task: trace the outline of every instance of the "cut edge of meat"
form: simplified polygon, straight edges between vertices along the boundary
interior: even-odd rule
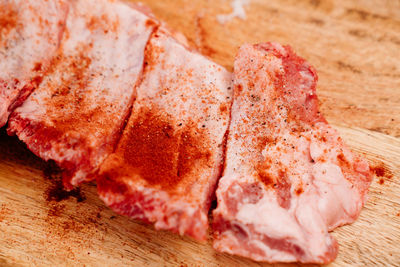
[[[211,207],[213,201],[217,201],[217,191],[219,184],[220,180],[224,175],[224,174],[226,167],[226,161],[227,145],[230,129],[231,120],[232,112],[233,101],[230,101],[229,112],[229,118],[226,131],[225,132],[222,143],[221,160],[222,164],[220,165],[217,180],[211,195],[209,206],[210,207],[208,211],[209,211],[211,215],[215,209]]]
[[[329,233],[327,228],[323,227],[322,231],[319,236],[322,247],[320,247],[318,252],[312,251],[308,248],[307,239],[302,238],[298,239],[294,236],[287,235],[279,237],[274,237],[275,232],[271,231],[271,235],[266,234],[258,230],[266,227],[262,223],[254,224],[248,224],[236,218],[238,199],[246,199],[246,203],[256,203],[260,201],[263,196],[262,184],[256,183],[250,185],[234,183],[235,187],[237,184],[241,187],[239,195],[235,192],[229,192],[232,186],[226,191],[217,190],[217,200],[225,200],[218,202],[218,209],[213,210],[212,216],[213,244],[214,249],[221,252],[244,257],[249,258],[256,261],[274,263],[279,262],[294,262],[309,263],[326,264],[333,261],[337,256],[339,248],[336,239]],[[294,219],[298,224],[300,218]],[[227,181],[222,181],[224,187]],[[255,214],[262,216],[259,211]],[[307,235],[307,231],[305,231],[302,235]],[[253,214],[248,216],[254,216],[254,212]],[[294,226],[290,224],[288,227]]]
[[[272,250],[276,249],[285,252],[274,256],[277,258],[271,258],[267,262],[273,263],[276,262],[294,262],[309,263],[326,264],[332,262],[337,256],[339,249],[337,240],[326,232],[327,241],[330,243],[329,249],[324,254],[312,259],[306,257],[306,252],[300,247],[302,246],[296,244],[295,240],[290,240],[283,238],[274,238],[257,232],[252,225],[244,225],[240,222],[233,220],[225,220],[221,214],[213,217],[212,229],[213,229],[214,242],[213,247],[218,251],[233,255],[237,255],[255,260],[256,261],[265,261],[265,251],[255,244],[254,240],[258,240],[267,246]],[[230,234],[236,237],[240,237],[241,242],[239,243],[232,239],[230,239]],[[231,242],[230,247],[226,246],[226,241]]]
[[[132,113],[133,105],[136,99],[137,91],[136,93],[136,88],[138,88],[142,82],[146,63],[145,56],[142,63],[142,67],[134,86],[134,94],[131,100],[129,110],[128,108],[127,113],[124,117],[122,125],[118,133],[118,137],[115,142],[111,154],[115,151],[126,127],[128,123],[130,117]],[[140,3],[125,3],[125,4],[138,11],[143,13],[149,17],[148,21],[150,21],[153,26],[152,30],[144,47],[144,53],[152,37],[159,29],[161,27],[160,22],[153,14],[150,8],[148,8],[139,2]],[[99,167],[94,171],[96,176],[98,175]],[[100,167],[102,163],[107,157],[98,165]],[[96,177],[93,177],[92,180],[96,180]]]
[[[60,160],[54,160],[62,169],[63,183],[66,189],[70,190],[79,183],[84,181],[87,176],[93,173],[93,170],[86,168],[93,165],[90,161],[92,152],[90,149],[89,154],[76,154],[72,157],[65,157],[58,152],[59,151],[63,151],[74,150],[80,147],[86,148],[87,140],[83,137],[78,135],[76,136],[67,135],[51,127],[22,118],[20,116],[12,114],[10,117],[9,126],[7,130],[9,135],[17,135],[20,140],[23,141],[32,152],[46,161],[56,158]],[[37,136],[41,137],[45,136],[49,139],[37,138]],[[57,141],[51,140],[51,138],[57,138]],[[51,149],[57,147],[56,151]]]
[[[354,222],[360,213],[366,198],[367,191],[372,178],[367,162],[355,152],[349,160],[342,154],[338,155],[338,161],[333,161],[342,168],[344,179],[351,186],[354,197],[360,196],[349,212],[345,210],[346,216],[342,217],[327,217],[327,222],[324,217],[316,219],[319,224],[326,224],[318,242],[327,244],[319,252],[305,251],[301,248],[303,241],[299,242],[295,239],[291,241],[291,237],[275,238],[267,236],[263,233],[257,231],[256,228],[263,225],[247,224],[238,220],[231,214],[227,210],[231,204],[223,196],[229,188],[230,181],[224,181],[224,176],[232,176],[232,173],[227,174],[225,169],[217,190],[218,207],[213,212],[214,248],[219,251],[247,257],[257,261],[276,262],[328,263],[336,258],[338,251],[338,243],[328,232],[341,225]],[[315,83],[305,85],[311,87],[304,92],[304,87],[293,94],[298,97],[305,97],[306,105],[301,105],[291,95],[287,100],[291,106],[295,105],[297,114],[292,114],[302,121],[311,125],[323,125],[322,130],[334,131],[333,135],[337,137],[336,146],[343,149],[346,155],[350,153],[335,130],[330,127],[318,109],[318,101],[315,92],[316,74],[315,69],[304,60],[296,55],[289,46],[284,46],[274,43],[264,43],[255,45],[244,45],[268,53],[270,53],[287,62],[283,64],[285,72],[295,72],[299,66],[290,66],[292,60],[297,64],[304,64],[314,75]],[[248,84],[250,88],[257,82],[245,79],[240,81]],[[284,82],[291,83],[294,76],[286,78]],[[274,86],[280,85],[281,81],[273,80]],[[242,87],[238,88],[235,80],[235,90],[242,91]],[[246,200],[252,203],[253,195]],[[243,72],[259,75],[248,70]],[[295,217],[298,224],[300,218]],[[237,96],[235,91],[234,103]],[[325,139],[324,133],[321,138]],[[231,124],[233,118],[231,115]],[[283,78],[275,73],[278,77]]]
[[[162,191],[145,188],[128,186],[122,183],[118,183],[114,180],[110,181],[105,173],[99,175],[97,182],[98,193],[100,197],[111,209],[120,214],[134,219],[138,219],[144,222],[154,224],[155,230],[166,230],[183,235],[188,235],[200,241],[206,241],[208,225],[207,211],[201,209],[189,203],[172,201],[169,195]],[[186,212],[190,209],[191,213]]]
[[[14,109],[21,105],[33,91],[36,88],[37,84],[35,83],[30,82],[26,84],[20,89],[18,96],[8,105],[7,101],[0,103],[0,127],[4,126],[7,122],[9,117]],[[4,87],[6,86],[8,85],[4,85]]]

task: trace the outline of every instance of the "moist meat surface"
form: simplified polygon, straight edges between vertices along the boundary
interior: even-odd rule
[[[268,43],[256,45],[244,45],[237,55],[234,66],[234,100],[232,108],[232,117],[227,144],[225,168],[217,190],[218,207],[214,212],[214,246],[217,250],[251,258],[258,261],[283,262],[328,263],[336,257],[338,249],[337,242],[328,232],[341,225],[353,222],[357,218],[364,203],[371,178],[369,167],[366,161],[353,153],[346,147],[336,131],[330,127],[318,110],[318,102],[315,92],[317,77],[315,71],[307,62],[295,55],[289,47]]]
[[[142,83],[137,90],[137,98],[134,104],[131,116],[115,152],[107,158],[100,168],[100,174],[97,180],[99,195],[116,212],[155,224],[156,229],[166,229],[202,240],[206,238],[208,223],[207,216],[217,180],[221,170],[224,138],[228,126],[231,97],[231,74],[221,67],[211,62],[201,55],[190,51],[161,29],[152,35],[145,52],[145,66]]]
[[[58,0],[51,1],[39,0],[0,0],[0,128],[6,123],[9,115],[13,109],[21,104],[31,92],[40,83],[43,73],[47,68],[50,61],[58,48],[68,10],[68,8],[64,1]]]
[[[41,84],[19,108],[10,116],[9,133],[16,133],[20,139],[26,143],[30,150],[45,160],[55,160],[64,170],[64,185],[69,188],[92,178],[92,174],[108,154],[113,150],[120,135],[134,98],[135,88],[143,68],[143,59],[144,49],[150,35],[156,26],[156,22],[133,8],[118,1],[104,0],[72,0],[64,34],[57,56],[52,62]]]

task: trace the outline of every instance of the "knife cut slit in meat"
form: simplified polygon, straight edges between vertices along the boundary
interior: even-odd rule
[[[189,50],[160,28],[152,37],[145,50],[145,67],[141,84],[137,90],[137,98],[133,106],[132,113],[116,151],[104,161],[100,169],[100,174],[97,180],[99,194],[106,204],[119,213],[154,224],[156,229],[164,229],[188,235],[203,241],[207,235],[208,220],[207,216],[215,186],[221,170],[224,138],[228,125],[231,99],[231,74],[221,67],[202,56]]]
[[[365,201],[371,176],[368,164],[361,158],[353,153],[346,147],[336,131],[330,127],[318,110],[318,102],[315,92],[317,77],[315,71],[307,62],[295,55],[289,47],[269,43],[256,45],[244,45],[237,55],[234,66],[234,99],[227,146],[225,168],[217,190],[218,208],[213,212],[214,246],[217,250],[247,257],[258,261],[283,262],[328,263],[336,257],[338,249],[337,242],[328,232],[341,225],[353,222],[358,216]]]
[[[64,0],[45,1],[43,0],[0,0],[0,127],[4,126],[12,110],[22,104],[29,95],[40,83],[43,77],[43,73],[47,68],[59,45],[68,11],[68,7]]]
[[[150,35],[156,28],[157,22],[133,8],[119,1],[105,0],[72,0],[70,4],[70,9],[63,38],[58,52],[41,84],[19,108],[11,115],[8,130],[10,134],[15,133],[36,154],[46,160],[53,160],[64,169],[64,185],[70,189],[84,181],[93,179],[93,174],[107,155],[112,152],[120,136],[135,95],[135,88],[143,68],[143,51]]]

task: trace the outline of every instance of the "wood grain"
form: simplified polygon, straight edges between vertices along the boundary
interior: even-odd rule
[[[230,12],[230,1],[224,0],[191,1],[187,0],[144,0],[157,16],[168,23],[174,29],[183,32],[202,53],[231,70],[233,59],[239,45],[247,42],[276,41],[290,45],[317,68],[320,79],[318,89],[322,110],[330,122],[337,126],[343,137],[354,150],[365,155],[374,167],[383,167],[385,175],[375,179],[372,185],[369,200],[357,222],[333,231],[341,246],[338,258],[329,266],[345,266],[400,265],[400,138],[400,1],[383,0],[341,1],[252,0],[246,8],[247,20],[234,20],[224,25],[217,24],[216,15]],[[44,173],[48,165],[33,155],[14,137],[7,137],[4,128],[0,130],[0,266],[125,266],[297,266],[280,264],[272,265],[257,263],[238,257],[217,253],[212,249],[211,240],[205,244],[200,244],[190,239],[165,232],[154,231],[152,227],[115,214],[98,199],[94,184],[83,185],[82,191],[86,199],[80,203],[74,197],[58,202],[48,199],[50,190],[54,189],[54,180],[48,179]]]

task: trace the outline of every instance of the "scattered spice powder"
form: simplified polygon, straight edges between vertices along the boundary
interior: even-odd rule
[[[298,187],[300,188],[297,188],[295,192],[297,194],[295,195],[299,195],[298,196],[304,192],[303,188],[302,187]]]
[[[69,191],[65,190],[61,180],[56,180],[58,181],[54,181],[52,186],[46,191],[47,198],[45,199],[48,201],[54,201],[59,202],[63,200],[68,199],[71,197],[75,198],[77,202],[83,202],[86,198],[81,191],[80,188],[75,188]]]
[[[387,167],[386,167],[382,162],[375,166],[372,166],[370,167],[372,172],[378,177],[380,177],[380,179],[378,181],[379,184],[383,185],[385,182],[385,178],[389,179],[393,177],[393,175]]]
[[[77,202],[82,202],[86,199],[84,195],[79,188],[74,188],[73,190],[67,191],[65,190],[62,182],[61,173],[61,169],[52,161],[45,165],[43,172],[45,178],[50,180],[52,184],[45,192],[47,202],[48,201],[52,201],[59,202],[63,200],[68,199],[71,197],[75,198]],[[57,214],[57,211],[52,212]]]
[[[10,3],[4,3],[4,2],[0,4],[0,41],[1,41],[3,37],[7,35],[10,31],[18,26],[18,14],[16,11],[14,6]]]

